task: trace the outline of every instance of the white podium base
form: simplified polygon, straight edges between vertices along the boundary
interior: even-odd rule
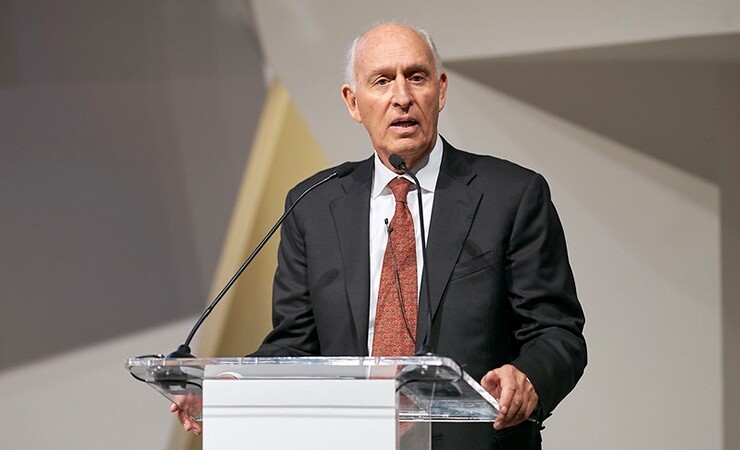
[[[260,449],[279,450],[395,450],[397,445],[397,430],[395,380],[357,380],[335,379],[325,380],[267,380],[252,379],[248,380],[204,380],[203,428],[203,450]]]

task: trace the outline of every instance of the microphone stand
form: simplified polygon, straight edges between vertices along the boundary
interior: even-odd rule
[[[335,178],[340,178],[345,176],[353,170],[353,165],[347,161],[336,168],[331,174],[317,182],[304,191],[289,207],[278,220],[252,252],[211,303],[201,315],[193,327],[184,343],[178,346],[177,350],[167,355],[167,358],[193,358],[190,347],[190,344],[196,333],[202,324],[247,267],[262,249],[285,219],[305,196],[314,189]]]

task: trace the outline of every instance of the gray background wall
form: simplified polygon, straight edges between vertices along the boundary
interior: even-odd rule
[[[99,1],[4,1],[0,2],[0,58],[0,217],[0,302],[0,370],[196,314],[203,307],[265,93],[262,56],[246,4],[236,1],[157,1],[135,2]]]
[[[133,439],[149,448],[165,448],[172,421],[162,400],[132,381],[121,367],[126,356],[169,349],[182,339],[194,315],[203,304],[265,91],[264,71],[281,77],[332,162],[363,158],[371,151],[364,130],[349,119],[339,96],[344,46],[372,21],[406,17],[434,34],[450,76],[449,101],[441,119],[441,133],[462,149],[508,158],[542,172],[550,183],[567,235],[579,290],[587,315],[590,363],[583,381],[548,422],[545,445],[552,449],[630,448],[733,449],[738,445],[740,375],[737,288],[740,196],[738,155],[740,2],[735,0],[506,2],[501,1],[352,3],[319,0],[99,2],[75,0],[57,2],[0,0],[0,372],[1,421],[10,429],[2,448],[130,448]],[[63,405],[64,414],[49,415],[48,405]],[[90,383],[97,376],[106,389]]]

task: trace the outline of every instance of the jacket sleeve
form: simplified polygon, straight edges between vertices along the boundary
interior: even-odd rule
[[[582,333],[585,320],[582,308],[577,298],[575,284],[568,258],[564,234],[558,215],[551,201],[548,185],[542,176],[534,173],[523,193],[516,214],[507,253],[507,281],[512,308],[520,325],[513,335],[520,348],[519,355],[512,364],[526,374],[538,393],[542,417],[547,417],[562,399],[572,390],[584,371],[587,361],[586,343]]]

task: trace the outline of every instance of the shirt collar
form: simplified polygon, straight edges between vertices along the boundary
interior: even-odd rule
[[[443,150],[442,137],[438,135],[432,151],[413,168],[411,170],[418,179],[421,186],[422,192],[434,192],[441,164]],[[375,198],[385,191],[390,194],[387,184],[399,175],[388,168],[382,163],[376,151],[374,158],[374,174],[373,185],[371,193],[371,198]],[[413,183],[413,181],[409,175],[405,174],[402,176]]]

